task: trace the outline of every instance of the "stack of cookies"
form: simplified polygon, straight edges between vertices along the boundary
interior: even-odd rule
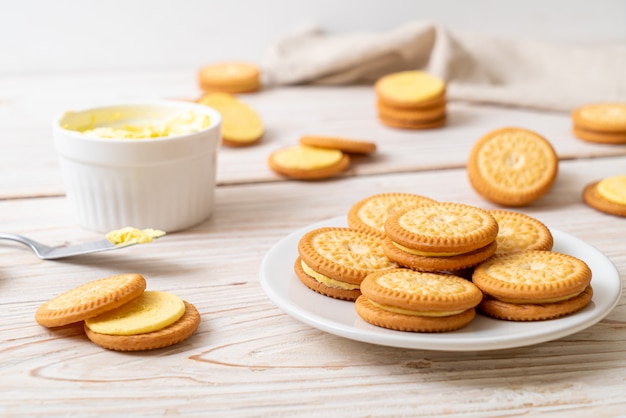
[[[234,61],[225,62],[208,65],[200,69],[198,73],[198,81],[201,89],[206,92],[245,93],[256,92],[261,88],[260,71],[256,65],[244,62]]]
[[[381,78],[376,82],[374,87],[377,99],[377,111],[379,119],[386,126],[403,129],[429,129],[444,126],[446,119],[446,87],[444,81],[423,71],[405,71],[387,75]]]
[[[574,110],[571,115],[573,123],[573,132],[576,137],[585,141],[610,144],[626,144],[626,103],[601,103],[582,106]]]

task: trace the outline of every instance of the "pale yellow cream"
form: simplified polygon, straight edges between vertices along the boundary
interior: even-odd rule
[[[413,316],[436,317],[443,317],[455,315],[462,313],[465,310],[447,311],[440,311],[442,312],[434,311],[416,311],[399,308],[394,307],[387,305],[378,304],[370,299],[369,301],[375,306],[383,310],[400,314]]]
[[[133,123],[122,122],[122,118],[121,114],[119,115],[120,123],[116,125],[113,121],[106,124],[109,126],[97,126],[95,120],[90,127],[78,130],[87,136],[108,139],[131,139],[135,140],[176,136],[184,135],[200,131],[210,126],[211,120],[208,115],[190,110],[175,113],[168,117],[161,120],[157,120],[147,119],[141,122]]]
[[[412,254],[422,256],[439,257],[456,256],[454,255],[464,254],[461,252],[426,252],[413,249],[403,246],[393,241],[392,240],[393,245],[406,252]]]
[[[164,231],[153,229],[139,229],[131,227],[127,227],[112,231],[106,234],[106,238],[112,243],[117,246],[148,243],[166,234]]]
[[[301,265],[306,274],[312,277],[319,282],[325,285],[330,287],[339,288],[347,290],[355,290],[360,288],[360,286],[353,284],[336,280],[328,277],[317,272],[310,268],[307,264],[302,260]]]
[[[600,181],[597,186],[597,190],[603,197],[612,202],[623,205],[626,205],[626,175],[618,175],[616,176],[608,177]]]

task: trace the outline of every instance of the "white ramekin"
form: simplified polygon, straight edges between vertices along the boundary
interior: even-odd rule
[[[128,226],[139,228],[154,228],[170,232],[185,229],[200,223],[209,217],[213,209],[216,174],[217,150],[221,140],[221,115],[207,106],[185,102],[163,101],[106,106],[76,111],[67,112],[53,123],[53,132],[68,201],[78,224],[90,230],[106,232]],[[179,136],[148,139],[106,139],[90,137],[76,130],[88,126],[94,120],[111,119],[112,113],[117,118],[134,117],[138,114],[145,115],[158,119],[186,109],[210,116],[211,123],[209,127],[197,132]]]

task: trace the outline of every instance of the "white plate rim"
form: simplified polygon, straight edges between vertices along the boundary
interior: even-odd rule
[[[528,322],[512,322],[493,319],[479,314],[470,325],[458,331],[434,334],[401,332],[377,327],[365,322],[357,315],[352,302],[336,300],[314,292],[303,285],[293,271],[293,264],[297,256],[297,244],[301,236],[309,230],[329,226],[347,226],[345,217],[335,217],[308,225],[289,234],[277,242],[264,256],[259,270],[261,286],[271,301],[292,317],[308,325],[331,334],[357,341],[391,347],[445,351],[479,351],[514,348],[532,345],[557,339],[579,332],[597,323],[610,313],[620,300],[622,290],[619,274],[612,262],[596,248],[573,236],[557,229],[550,228],[554,238],[554,250],[575,256],[584,260],[592,268],[594,295],[591,304],[575,314],[562,318],[548,321]],[[295,299],[294,295],[306,301],[306,306]],[[333,313],[342,313],[340,318],[333,317]]]

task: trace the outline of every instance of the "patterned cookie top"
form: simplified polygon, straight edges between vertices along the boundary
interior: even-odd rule
[[[492,202],[507,206],[521,206],[531,203],[545,194],[549,190],[556,178],[558,167],[558,158],[550,143],[540,135],[522,128],[503,128],[489,133],[479,139],[472,149],[468,162],[467,171],[470,182],[476,191],[481,195]]]
[[[61,294],[41,305],[36,312],[35,319],[41,325],[48,327],[55,327],[85,320],[116,308],[141,295],[146,287],[146,281],[141,275],[133,274],[122,274],[86,283]]]
[[[596,104],[591,104],[579,107],[572,112],[572,118],[575,124],[581,128],[606,132],[626,132],[626,103],[600,103]]]
[[[521,213],[503,210],[490,210],[489,212],[496,220],[499,226],[499,230],[497,238],[497,247],[496,254],[501,254],[526,250],[551,250],[553,245],[553,237],[547,226],[537,219]]]
[[[410,249],[432,254],[443,253],[448,254],[469,252],[486,246],[495,240],[498,233],[498,225],[494,217],[485,210],[472,206],[456,203],[445,202],[431,204],[399,210],[389,215],[384,225],[387,236],[395,243]]]
[[[361,293],[375,303],[385,306],[414,311],[463,311],[475,307],[482,300],[482,294],[478,288],[469,281],[454,275],[420,272],[409,269],[398,268],[370,274],[361,284]]]
[[[302,259],[309,267],[317,272],[334,279],[349,283],[359,284],[370,272],[396,267],[395,263],[391,262],[385,255],[380,244],[380,240],[378,236],[347,228],[333,227],[325,227],[308,232],[299,240],[298,251]]]
[[[405,208],[432,203],[436,202],[426,197],[409,193],[384,193],[370,196],[363,199],[353,205],[348,213],[348,225],[352,228],[369,232],[384,234],[384,223],[389,215],[401,208]]]
[[[590,284],[592,275],[591,271],[585,262],[573,256],[549,251],[525,251],[511,254],[496,255],[478,266],[473,273],[472,280],[482,291],[496,298],[504,298],[516,300],[543,300],[553,298],[567,297],[577,294]]]

